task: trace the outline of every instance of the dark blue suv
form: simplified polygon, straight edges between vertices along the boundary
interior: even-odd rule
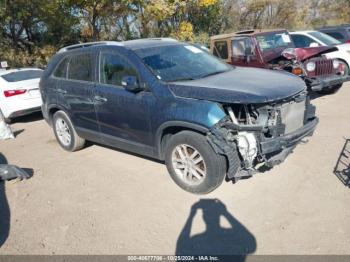
[[[52,127],[59,143],[65,150],[74,151],[82,148],[86,140],[104,144],[160,160],[165,160],[170,175],[181,188],[193,193],[204,194],[213,190],[221,184],[223,180],[237,180],[243,177],[251,176],[262,168],[271,167],[283,161],[286,157],[303,138],[312,134],[318,122],[314,108],[309,102],[305,84],[301,79],[289,73],[269,70],[228,66],[201,48],[171,39],[143,39],[123,42],[100,42],[75,45],[61,49],[51,60],[41,79],[40,86],[43,102],[42,111],[45,118]]]

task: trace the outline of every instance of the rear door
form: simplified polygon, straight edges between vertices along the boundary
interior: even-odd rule
[[[93,91],[95,84],[95,72],[94,68],[95,58],[94,53],[85,51],[72,54],[66,57],[66,61],[67,65],[66,72],[62,78],[59,78],[56,88],[58,104],[64,107],[71,119],[78,133],[84,133],[84,137],[88,139],[91,137],[91,140],[96,140],[99,134],[99,127],[97,121],[93,98]],[[65,69],[64,66],[62,66],[63,73]]]

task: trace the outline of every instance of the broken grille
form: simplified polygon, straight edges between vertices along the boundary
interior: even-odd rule
[[[322,59],[320,60],[316,60],[315,62],[316,66],[315,73],[317,76],[322,75],[326,75],[333,74],[333,61],[328,59]]]
[[[280,107],[281,119],[282,122],[285,126],[285,134],[288,134],[293,132],[300,128],[304,125],[305,110],[306,104],[306,99],[304,99],[304,100],[296,102],[297,101],[292,101],[282,104],[281,109]]]

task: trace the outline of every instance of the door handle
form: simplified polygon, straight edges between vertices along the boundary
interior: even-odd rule
[[[98,102],[107,102],[108,101],[107,98],[106,98],[96,95],[95,97],[94,95],[94,100]]]
[[[68,92],[66,90],[60,89],[56,89],[56,92],[61,94],[65,94]]]

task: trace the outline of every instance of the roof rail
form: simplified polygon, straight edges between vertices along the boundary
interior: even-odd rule
[[[68,46],[65,47],[60,49],[58,52],[59,53],[65,52],[71,50],[81,48],[86,48],[91,46],[100,45],[113,45],[120,46],[124,45],[120,42],[114,41],[99,41],[97,42],[91,42],[76,44]]]
[[[147,38],[150,40],[157,40],[170,41],[177,42],[179,41],[173,38],[167,37],[160,37],[158,38]]]

